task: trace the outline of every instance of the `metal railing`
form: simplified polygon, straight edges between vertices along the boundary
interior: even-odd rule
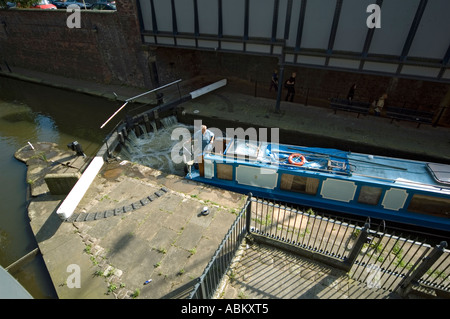
[[[212,298],[224,276],[229,268],[235,255],[247,233],[249,220],[247,218],[250,214],[249,212],[251,208],[251,196],[250,194],[243,208],[240,212],[219,246],[203,273],[199,278],[199,282],[195,286],[188,298],[191,299],[208,299]]]
[[[372,288],[378,288],[393,292],[397,292],[403,295],[407,294],[413,286],[416,287],[436,289],[445,292],[450,292],[450,283],[448,273],[450,265],[450,251],[446,250],[447,242],[441,242],[438,246],[433,246],[410,238],[411,236],[404,237],[386,233],[367,230],[366,234],[361,235],[365,242],[360,251],[349,273],[350,277],[360,282],[365,283]]]
[[[252,198],[253,204],[250,231],[255,234],[280,241],[290,245],[304,249],[336,259],[342,262],[346,261],[349,257],[352,247],[349,246],[351,239],[362,230],[364,225],[358,225],[357,223],[316,214],[316,212],[312,209],[295,208],[282,203],[271,202],[263,199]]]
[[[243,240],[247,235],[258,241],[308,257],[314,254],[314,259],[346,271],[349,277],[359,282],[365,283],[369,288],[380,289],[407,295],[412,288],[431,289],[438,292],[450,293],[450,251],[446,249],[448,243],[442,242],[437,247],[401,235],[389,234],[385,229],[384,224],[379,225],[377,230],[371,229],[370,219],[361,223],[318,214],[311,209],[304,209],[253,197],[250,194],[244,206],[202,275],[189,298],[212,298],[222,279],[230,267],[231,263]]]

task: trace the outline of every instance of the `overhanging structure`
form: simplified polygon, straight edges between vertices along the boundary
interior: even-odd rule
[[[169,0],[137,0],[143,43],[156,46],[181,48],[273,56],[279,58],[280,66],[288,65],[365,73],[450,83],[450,38],[449,34],[450,26],[450,2],[446,0]],[[380,28],[369,28],[367,21],[373,11],[368,11],[368,7],[374,3],[380,8]]]

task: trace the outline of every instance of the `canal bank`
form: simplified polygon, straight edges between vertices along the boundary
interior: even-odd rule
[[[238,79],[228,79],[227,85],[215,91],[179,105],[177,112],[178,121],[191,126],[195,119],[200,120],[209,127],[216,127],[225,132],[227,128],[279,128],[280,143],[309,146],[328,147],[357,152],[444,163],[450,163],[450,129],[445,127],[434,127],[428,124],[417,127],[417,123],[405,121],[393,121],[388,118],[364,115],[342,111],[335,112],[330,107],[306,105],[293,102],[285,102],[283,91],[280,111],[276,111],[276,92],[269,92],[263,97],[255,97],[252,83]],[[105,120],[116,111],[117,101],[124,101],[149,90],[117,85],[108,85],[63,77],[25,69],[15,68],[12,73],[1,73],[1,75],[22,80],[105,98],[112,101],[111,113],[105,114]],[[222,79],[217,76],[199,76],[193,79],[183,79],[178,85],[164,90],[164,103],[176,100],[181,96]],[[133,101],[133,103],[147,105],[147,107],[139,109],[142,113],[158,103],[156,94],[147,94]],[[116,115],[113,124],[124,118],[133,107],[129,105]]]
[[[225,132],[227,128],[232,128],[231,132],[236,131],[237,127],[245,130],[249,128],[279,128],[279,143],[315,147],[335,148],[340,150],[433,162],[450,163],[450,129],[442,127],[433,127],[429,125],[421,125],[418,129],[416,123],[397,121],[391,123],[391,119],[369,115],[364,116],[340,111],[336,113],[330,108],[313,106],[287,102],[281,102],[281,112],[275,112],[275,101],[271,99],[254,97],[241,93],[232,92],[232,84],[226,89],[182,104],[183,110],[179,112],[179,121],[186,123],[192,123],[195,119],[200,120],[209,127],[216,127]]]

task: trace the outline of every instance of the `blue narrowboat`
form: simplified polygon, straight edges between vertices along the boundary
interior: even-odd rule
[[[254,195],[281,202],[291,203],[321,209],[377,219],[398,224],[411,225],[450,233],[450,165],[364,154],[324,148],[306,147],[223,137],[219,137],[214,140],[212,151],[200,154],[197,161],[188,161],[186,178],[225,189],[245,194],[250,192]]]

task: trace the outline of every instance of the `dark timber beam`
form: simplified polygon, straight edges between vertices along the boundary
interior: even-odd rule
[[[177,21],[175,5],[174,0],[171,0],[171,4],[172,22],[172,27],[173,35],[177,35],[178,34]]]
[[[307,0],[301,0],[301,6],[299,14],[299,19],[297,29],[297,35],[296,40],[295,51],[300,51],[301,44],[303,31],[304,23],[305,19],[305,15],[307,4]]]
[[[362,59],[360,62],[360,64],[359,69],[362,70],[364,65],[364,59],[367,58],[371,43],[372,43],[373,36],[375,32],[376,28],[368,28],[368,30],[363,48],[361,55]],[[381,8],[383,3],[383,0],[377,0],[376,4]]]
[[[442,63],[444,66],[448,64],[450,61],[450,44],[448,48],[448,49],[443,59]]]
[[[406,59],[417,31],[422,17],[426,7],[428,0],[421,0],[418,7],[417,11],[410,29],[401,54],[400,59],[401,61],[405,61]]]
[[[448,49],[443,59],[442,60],[442,67],[439,73],[438,78],[438,79],[442,79],[442,77],[447,69],[447,67],[450,61],[450,44],[448,48]]]
[[[338,26],[342,7],[343,1],[344,0],[337,0],[336,3],[335,11],[333,19],[331,31],[328,44],[327,53],[327,54],[331,54],[333,50],[335,40]]]
[[[362,54],[361,54],[363,58],[367,57],[373,37],[376,28],[368,28],[368,30],[365,41],[363,49]],[[383,0],[377,0],[376,4],[381,8],[383,3]]]
[[[152,23],[153,33],[156,34],[158,33],[158,29],[157,25],[156,14],[155,10],[154,1],[152,0],[150,0],[151,8]]]
[[[222,0],[218,0],[218,37],[221,38],[223,37],[223,13],[222,4]]]
[[[193,0],[194,2],[194,33],[197,38],[199,35],[199,23],[198,6],[198,0]]]
[[[292,8],[292,0],[288,0],[286,12],[285,29],[284,34],[284,38],[286,41],[289,37],[290,24]]]
[[[274,42],[276,41],[277,28],[278,22],[279,2],[279,0],[274,0],[273,18],[272,21],[272,30],[271,41]]]
[[[244,25],[244,40],[248,40],[249,38],[249,4],[249,0],[245,0],[245,8]]]

